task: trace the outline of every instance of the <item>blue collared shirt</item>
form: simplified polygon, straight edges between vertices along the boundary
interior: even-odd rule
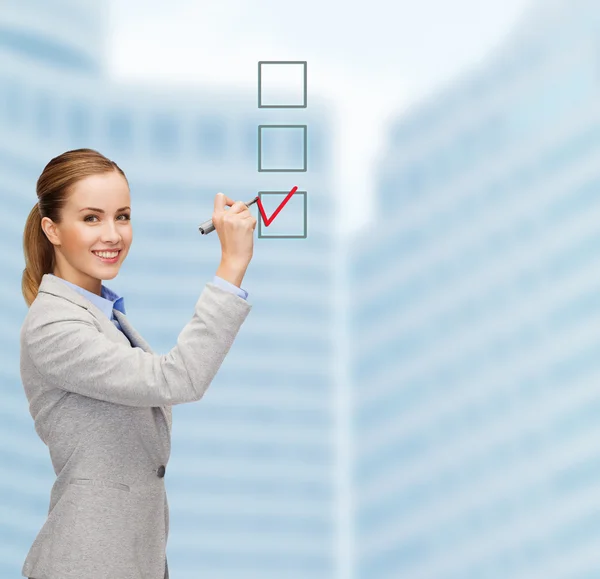
[[[113,309],[116,309],[125,314],[124,298],[118,295],[103,284],[101,286],[101,296],[98,295],[59,277],[55,276],[68,285],[99,308],[115,325],[118,329],[122,331],[117,319],[114,316]],[[243,299],[247,299],[248,293],[244,290],[218,276],[214,276],[213,283],[221,288],[236,294]]]

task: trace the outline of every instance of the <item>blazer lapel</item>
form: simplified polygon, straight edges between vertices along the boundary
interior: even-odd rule
[[[113,309],[113,314],[119,323],[121,327],[131,342],[133,347],[138,347],[150,353],[154,353],[149,345],[133,327],[129,322],[125,314],[116,309]]]
[[[150,346],[134,328],[130,323],[125,314],[116,309],[113,309],[113,314],[119,323],[123,331],[127,336],[133,347],[139,347],[143,350],[150,353],[154,353]],[[172,426],[172,415],[171,406],[159,406],[162,411],[169,428],[169,432],[171,432]]]

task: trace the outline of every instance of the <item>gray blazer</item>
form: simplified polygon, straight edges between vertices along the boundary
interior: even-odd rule
[[[113,309],[123,333],[92,303],[60,280],[44,274],[36,299],[29,308],[20,332],[20,372],[36,432],[48,447],[56,478],[51,491],[48,515],[24,562],[22,575],[39,579],[165,579],[169,577],[166,552],[169,518],[164,476],[170,453],[171,405],[199,401],[219,369],[252,306],[244,299],[211,283],[207,283],[195,305],[192,318],[182,330],[173,349],[165,355],[155,354],[120,311]]]

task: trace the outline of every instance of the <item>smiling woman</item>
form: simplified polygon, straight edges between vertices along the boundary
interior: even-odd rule
[[[130,190],[124,172],[113,162],[92,149],[80,149],[60,154],[47,164],[37,182],[38,200],[28,216],[23,239],[26,266],[21,287],[29,309],[20,331],[20,374],[36,431],[49,450],[56,477],[51,493],[47,518],[28,553],[21,572],[27,578],[71,577],[169,579],[166,549],[169,525],[169,511],[164,480],[171,447],[172,405],[199,401],[214,378],[252,306],[246,302],[247,293],[239,286],[252,256],[255,219],[244,202],[232,200],[220,193],[215,196],[213,221],[221,242],[222,259],[212,284],[207,284],[196,302],[192,318],[179,334],[176,345],[165,355],[155,354],[125,315],[124,299],[101,282],[116,277],[132,243]]]

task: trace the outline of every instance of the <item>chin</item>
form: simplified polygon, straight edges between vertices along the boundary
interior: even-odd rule
[[[109,280],[113,279],[119,274],[120,268],[116,264],[111,268],[104,268],[100,267],[90,268],[88,271],[88,275],[97,279],[104,280]]]

